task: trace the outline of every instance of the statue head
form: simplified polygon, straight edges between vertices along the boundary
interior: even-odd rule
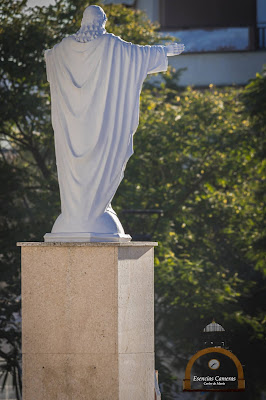
[[[91,5],[86,8],[83,14],[82,22],[81,23],[81,27],[103,27],[104,29],[107,19],[106,14],[100,6]]]
[[[81,23],[81,27],[78,32],[74,35],[76,40],[79,42],[87,42],[95,39],[105,33],[106,33],[105,29],[105,25],[107,20],[106,14],[100,6],[92,5],[86,8],[83,14],[83,17]]]

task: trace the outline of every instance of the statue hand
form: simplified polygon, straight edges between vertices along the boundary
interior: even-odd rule
[[[166,46],[167,56],[175,56],[181,54],[184,50],[185,47],[184,44],[176,43],[174,43]]]

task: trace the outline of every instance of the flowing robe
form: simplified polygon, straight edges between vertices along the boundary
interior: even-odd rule
[[[133,153],[133,135],[137,128],[139,120],[139,97],[143,82],[148,74],[167,70],[168,61],[165,46],[140,46],[127,42],[112,34],[107,33],[91,41],[84,43],[77,42],[72,35],[66,38],[45,53],[47,76],[50,83],[52,110],[52,123],[54,132],[57,168],[61,201],[61,213],[54,224],[52,233],[65,232],[100,232],[106,229],[100,224],[96,226],[100,216],[107,212],[114,212],[111,207],[111,201],[123,177],[127,161]]]

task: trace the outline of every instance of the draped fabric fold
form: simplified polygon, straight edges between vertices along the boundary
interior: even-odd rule
[[[106,33],[86,43],[77,42],[71,35],[45,53],[47,76],[50,83],[52,106],[52,123],[54,131],[57,167],[61,201],[61,213],[53,227],[52,233],[63,232],[97,232],[107,231],[111,228],[96,223],[105,212],[114,213],[111,207],[111,201],[122,179],[127,161],[133,153],[133,136],[139,123],[139,97],[143,81],[148,74],[167,70],[167,57],[164,46],[145,46],[133,45],[112,34]]]

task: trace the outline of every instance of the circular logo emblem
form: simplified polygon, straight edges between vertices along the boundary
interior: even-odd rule
[[[213,370],[217,370],[220,366],[220,364],[219,360],[215,359],[211,359],[208,363],[208,367]]]

